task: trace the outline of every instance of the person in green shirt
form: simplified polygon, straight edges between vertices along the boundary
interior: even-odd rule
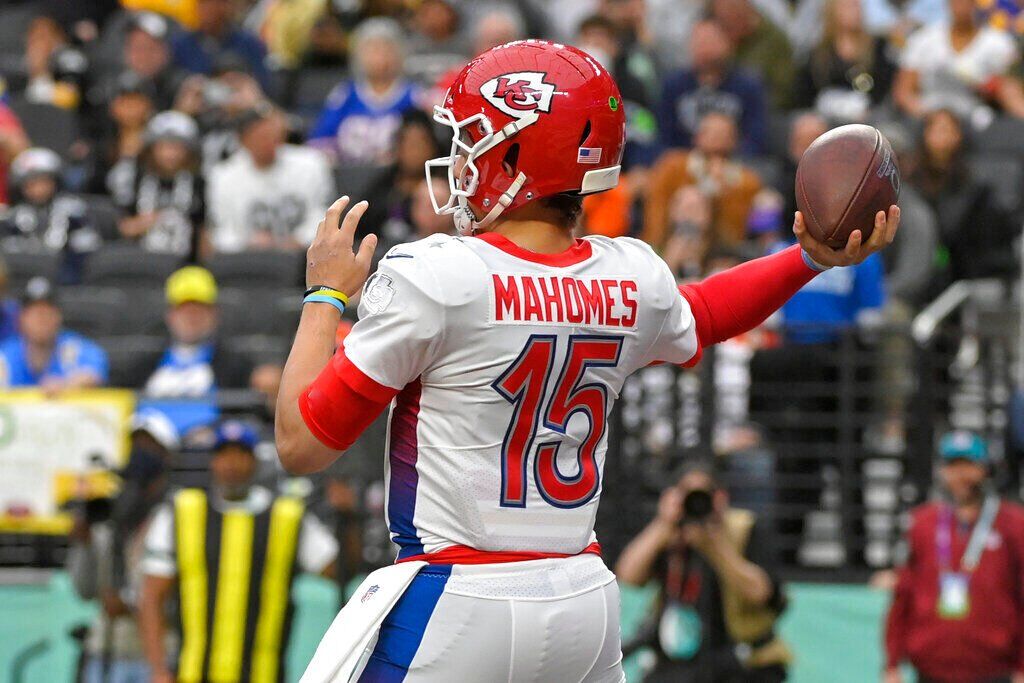
[[[769,92],[771,105],[778,110],[789,109],[791,87],[795,72],[792,48],[784,31],[758,12],[749,0],[712,0],[710,7],[711,15],[722,27],[734,45],[737,63],[759,74],[762,78]]]

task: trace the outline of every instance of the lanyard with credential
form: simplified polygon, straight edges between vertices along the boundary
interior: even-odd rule
[[[977,566],[993,526],[999,506],[999,498],[994,495],[988,495],[985,500],[978,520],[973,529],[966,548],[960,562],[960,571],[971,574]],[[951,568],[952,544],[952,535],[955,522],[951,506],[943,506],[936,532],[936,543],[940,568],[944,571]]]

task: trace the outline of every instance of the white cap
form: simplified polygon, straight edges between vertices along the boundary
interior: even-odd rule
[[[162,412],[154,408],[144,408],[133,415],[131,419],[131,432],[144,431],[154,438],[162,447],[169,451],[176,451],[180,446],[180,441],[177,429],[171,420]]]

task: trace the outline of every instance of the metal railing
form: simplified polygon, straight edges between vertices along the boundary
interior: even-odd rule
[[[986,436],[997,465],[997,482],[1006,490],[1017,481],[1016,463],[1007,458],[1007,408],[1013,388],[1011,368],[1020,363],[1019,304],[1013,304],[1009,289],[991,281],[955,284],[910,323],[862,332],[847,330],[823,343],[755,348],[732,342],[709,349],[698,369],[689,371],[663,366],[645,369],[626,383],[614,418],[598,534],[611,562],[624,545],[654,514],[659,494],[683,464],[694,459],[713,459],[736,505],[755,510],[771,530],[779,566],[787,576],[823,580],[854,580],[895,563],[907,509],[932,494],[935,436],[948,428],[971,428]]]
[[[659,493],[688,460],[714,458],[735,505],[756,511],[770,529],[780,568],[789,577],[831,580],[861,579],[873,570],[893,564],[906,510],[932,493],[935,435],[952,426],[975,429],[988,436],[1002,487],[1019,482],[1016,464],[1007,455],[1007,410],[1014,384],[1010,368],[1020,367],[1019,305],[1012,304],[1009,289],[983,282],[955,285],[909,323],[858,333],[848,329],[826,342],[802,345],[750,344],[750,338],[706,349],[705,359],[692,371],[663,365],[645,369],[627,380],[612,416],[602,504],[598,514],[598,531],[607,560],[612,563],[628,540],[654,515]],[[63,562],[64,538],[0,535],[0,566],[58,566]],[[200,450],[183,453],[176,464],[175,482],[192,485],[206,476],[206,454]],[[258,396],[244,392],[217,396],[225,412],[245,414],[258,408]],[[323,486],[314,485],[313,499],[323,498]]]

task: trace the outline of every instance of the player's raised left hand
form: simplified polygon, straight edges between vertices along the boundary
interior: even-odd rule
[[[359,291],[367,278],[373,254],[377,244],[377,237],[371,233],[362,240],[357,253],[353,251],[355,230],[369,205],[365,200],[356,204],[341,218],[350,202],[349,197],[345,196],[336,201],[327,211],[324,220],[320,222],[315,237],[307,251],[306,268],[306,287],[322,285],[336,289],[351,297]]]
[[[846,266],[860,264],[872,254],[879,251],[893,242],[900,222],[900,208],[892,204],[887,212],[880,211],[876,214],[874,229],[869,239],[863,242],[862,232],[858,229],[852,232],[844,249],[833,249],[812,237],[806,228],[801,211],[796,211],[793,230],[802,248],[812,260],[823,266]]]

